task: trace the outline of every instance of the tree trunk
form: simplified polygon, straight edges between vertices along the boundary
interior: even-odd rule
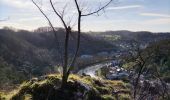
[[[80,42],[81,28],[81,11],[79,11],[78,24],[78,33],[77,40],[76,51],[72,61],[69,67],[71,68],[68,69],[67,76],[68,78],[70,73],[70,72],[73,68],[76,62],[79,51],[80,46]]]
[[[67,72],[68,60],[68,47],[69,37],[69,33],[70,33],[68,29],[66,31],[65,41],[64,48],[64,61],[63,70],[62,83],[62,87],[66,87],[65,86],[67,82],[67,78],[68,80],[67,76]]]

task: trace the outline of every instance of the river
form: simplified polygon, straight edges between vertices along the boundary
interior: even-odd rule
[[[97,76],[95,74],[96,71],[103,67],[108,66],[110,65],[112,61],[107,61],[105,62],[99,63],[94,65],[88,66],[85,68],[79,71],[78,72],[79,75],[82,75],[83,73],[87,75],[91,75],[89,76],[96,78]]]

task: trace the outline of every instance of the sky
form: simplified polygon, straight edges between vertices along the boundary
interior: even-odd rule
[[[114,0],[105,10],[100,12],[99,15],[88,16],[82,18],[82,30],[85,31],[104,31],[119,30],[140,31],[163,32],[170,32],[170,0]],[[0,0],[0,28],[3,28],[5,26],[13,27],[18,29],[22,29],[31,30],[38,28],[38,27],[49,26],[47,21],[31,1],[32,0]],[[65,13],[64,20],[72,26],[72,28],[76,30],[77,14],[75,7],[74,0],[53,0],[56,8],[60,13],[65,6]],[[57,16],[56,16],[52,10],[50,5],[49,0],[35,0],[39,6],[40,6],[50,19],[55,27],[62,27],[62,25],[60,21]],[[93,11],[100,7],[100,6],[105,4],[110,0],[78,0],[80,4],[84,14],[89,13],[87,12]]]

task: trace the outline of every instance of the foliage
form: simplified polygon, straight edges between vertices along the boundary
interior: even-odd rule
[[[0,84],[0,89],[4,90],[2,89],[8,89],[13,88],[13,85],[19,82],[23,82],[21,81],[27,78],[24,76],[23,75],[23,74],[18,72],[13,65],[11,65],[6,62],[0,57],[0,81],[1,79]]]

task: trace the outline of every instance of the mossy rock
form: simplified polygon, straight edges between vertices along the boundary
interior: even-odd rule
[[[114,100],[115,96],[111,93],[115,90],[113,89],[117,89],[117,88],[126,90],[127,89],[125,83],[121,81],[116,81],[100,80],[92,78],[88,76],[84,76],[86,77],[71,74],[68,81],[67,86],[63,88],[60,88],[61,84],[61,75],[49,75],[44,78],[40,80],[39,79],[33,80],[26,82],[23,83],[18,90],[12,97],[11,100],[53,100],[78,100],[76,99],[85,100]]]

